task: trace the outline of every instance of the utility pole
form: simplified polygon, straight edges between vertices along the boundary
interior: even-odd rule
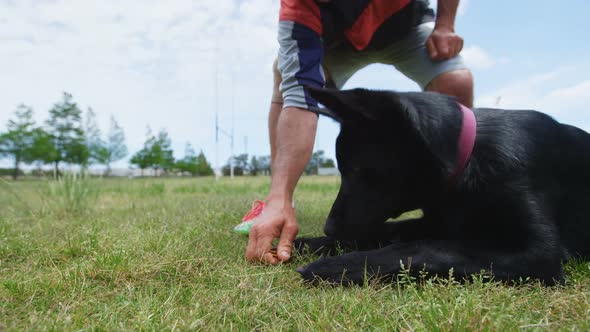
[[[234,176],[234,119],[233,78],[233,70],[232,73],[232,85],[231,89],[232,97],[231,103],[232,113],[232,125],[231,132],[229,133],[219,127],[218,112],[219,105],[218,100],[218,74],[219,74],[217,61],[218,57],[217,47],[216,46],[215,79],[215,110],[216,114],[215,121],[215,129],[216,151],[216,179],[217,181],[222,174],[222,168],[219,162],[219,133],[220,133],[231,139],[230,140],[230,177],[233,178]]]
[[[234,179],[234,97],[235,93],[234,88],[234,76],[233,67],[231,70],[231,102],[232,122],[231,133],[230,154],[230,178]]]
[[[216,141],[215,148],[215,177],[217,182],[221,176],[222,172],[219,163],[219,134],[218,111],[218,60],[217,44],[215,50],[215,76],[214,81],[215,83],[214,88],[215,104],[214,102],[215,108],[215,143]]]

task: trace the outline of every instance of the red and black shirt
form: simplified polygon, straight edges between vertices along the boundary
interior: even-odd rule
[[[302,87],[308,86],[323,87],[325,83],[321,65],[324,53],[342,45],[359,50],[379,49],[401,39],[415,26],[434,19],[434,13],[429,7],[428,0],[333,0],[328,3],[319,3],[314,0],[281,0],[279,31],[279,69],[282,75],[281,90],[285,107],[292,106],[308,109],[317,105],[317,101]]]
[[[434,20],[434,13],[429,7],[429,0],[333,0],[327,3],[320,3],[315,0],[281,0],[279,21],[291,21],[301,24],[314,31],[324,39],[324,45],[328,46],[335,41],[347,40],[355,49],[362,50],[374,45],[375,47],[401,39],[406,32],[416,25]]]

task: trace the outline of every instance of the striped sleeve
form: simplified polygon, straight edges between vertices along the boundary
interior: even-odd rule
[[[295,7],[281,8],[278,37],[279,45],[278,68],[281,74],[282,80],[280,88],[283,97],[284,107],[296,107],[306,109],[317,106],[317,101],[308,94],[304,86],[322,87],[326,84],[321,64],[323,59],[323,47],[321,39],[321,21],[319,17],[319,10],[312,0],[299,0],[303,4],[309,3],[314,6],[313,10],[317,10],[317,22],[313,24],[314,15],[308,15],[305,21],[301,21],[301,12],[290,10]],[[283,0],[281,6],[289,2],[292,6],[293,1]]]

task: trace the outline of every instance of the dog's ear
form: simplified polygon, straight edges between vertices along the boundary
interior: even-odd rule
[[[416,136],[423,142],[426,147],[439,162],[445,171],[446,175],[449,175],[455,170],[458,151],[457,145],[462,123],[462,116],[458,109],[458,105],[455,99],[446,95],[435,93],[411,93],[399,93],[396,98],[397,108],[401,113],[404,120],[412,129]]]
[[[399,93],[391,91],[375,91],[363,89],[343,90],[311,88],[307,87],[309,94],[319,102],[329,108],[327,115],[341,122],[348,119],[352,123],[360,118],[374,120],[375,124],[381,125],[394,129],[400,135],[405,135],[406,139],[413,137],[419,140],[440,163],[447,175],[453,172],[457,157],[457,143],[461,127],[461,116],[455,99],[446,95],[435,93]]]
[[[363,99],[369,91],[364,89],[342,90],[324,88],[306,87],[307,92],[316,100],[328,109],[315,109],[314,111],[332,118],[340,122],[348,117],[353,116],[357,114],[372,120],[376,120],[376,116],[371,110],[368,104],[364,103]]]

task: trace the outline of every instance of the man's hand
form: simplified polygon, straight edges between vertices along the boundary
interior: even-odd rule
[[[298,226],[295,215],[295,211],[290,200],[275,199],[271,199],[266,202],[264,210],[253,225],[250,231],[248,244],[246,252],[246,260],[253,262],[259,261],[273,265],[290,260],[293,242],[298,232]],[[279,243],[277,249],[277,257],[271,253],[272,243],[275,238],[279,238]]]
[[[463,48],[463,38],[456,34],[452,28],[442,27],[435,27],[434,30],[426,42],[426,47],[432,60],[439,61],[455,57]]]

